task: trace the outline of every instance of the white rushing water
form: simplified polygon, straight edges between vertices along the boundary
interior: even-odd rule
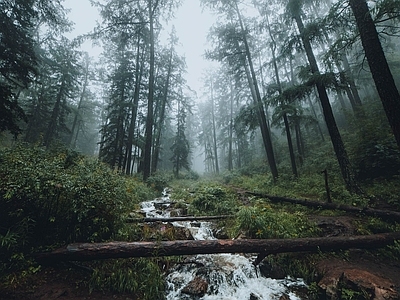
[[[295,279],[287,278],[279,280],[264,277],[260,275],[260,269],[257,270],[252,263],[255,259],[257,255],[225,254],[211,254],[209,255],[196,255],[192,257],[188,257],[183,263],[177,265],[166,277],[167,283],[167,291],[166,298],[169,300],[190,300],[194,299],[203,300],[268,300],[279,299],[283,295],[288,296],[290,300],[302,300],[296,295],[288,288],[293,285],[298,286],[305,286],[304,282],[300,279]],[[142,211],[145,212],[147,217],[170,217],[170,212],[159,208],[168,208],[170,205],[168,190],[164,190],[163,197],[150,201],[142,203]],[[185,227],[189,229],[195,240],[204,240],[215,239],[211,229],[211,223],[207,222],[172,222],[175,227]],[[208,283],[207,292],[201,297],[182,293],[182,290],[196,278],[200,278]]]

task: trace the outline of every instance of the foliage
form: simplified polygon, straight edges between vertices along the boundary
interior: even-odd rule
[[[126,180],[103,164],[94,159],[86,158],[68,150],[58,150],[50,153],[39,147],[27,147],[23,145],[18,145],[12,149],[1,149],[0,154],[0,176],[2,180],[0,184],[0,202],[2,208],[0,212],[0,251],[3,262],[8,261],[7,268],[11,268],[16,255],[24,256],[34,247],[44,247],[72,242],[99,241],[107,240],[124,226],[125,214],[133,209],[135,203],[139,203],[141,197],[150,197],[152,193],[142,184]]]
[[[26,117],[24,112],[17,100],[18,96],[16,91],[27,87],[33,80],[36,71],[37,58],[34,51],[34,43],[30,31],[34,27],[33,20],[35,12],[32,8],[34,1],[30,0],[16,4],[15,1],[0,1],[0,62],[1,66],[0,71],[0,111],[2,112],[0,118],[0,132],[5,131],[9,131],[16,137],[21,131],[19,120],[26,121]]]
[[[124,292],[139,295],[140,299],[146,300],[163,299],[165,287],[164,278],[156,260],[152,259],[141,258],[137,259],[124,259],[114,260],[110,263],[100,263],[95,269],[91,277],[89,284],[90,290],[109,290],[121,293]]]
[[[251,207],[244,206],[237,212],[236,225],[236,233],[243,232],[250,238],[259,238],[263,239],[268,238],[293,238],[314,236],[317,232],[316,227],[307,220],[306,215],[300,212],[290,213],[280,210],[275,210],[270,206],[259,201],[255,206]]]
[[[189,213],[193,213],[205,215],[225,215],[234,213],[238,205],[236,195],[231,191],[226,188],[219,185],[215,183],[209,183],[205,184],[202,184],[194,190],[191,196],[189,209]]]
[[[154,174],[147,179],[146,182],[150,187],[160,192],[169,185],[169,182],[171,182],[173,178],[174,177],[170,174],[161,172],[158,172]]]
[[[354,124],[354,129],[353,134],[349,139],[349,150],[356,172],[358,180],[368,180],[378,178],[389,178],[400,174],[400,151],[397,146],[386,120],[386,118],[379,103],[375,102],[371,102],[364,105],[364,110],[367,116],[361,120],[357,120],[357,124]]]

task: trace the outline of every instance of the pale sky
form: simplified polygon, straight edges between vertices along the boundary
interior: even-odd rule
[[[184,0],[182,6],[176,11],[174,20],[169,21],[169,25],[164,27],[169,31],[168,27],[174,24],[181,46],[177,48],[177,52],[181,55],[185,56],[187,65],[187,70],[186,79],[189,86],[200,96],[201,94],[200,90],[202,85],[201,78],[206,69],[211,68],[212,64],[203,58],[204,51],[207,47],[206,42],[206,37],[211,26],[215,20],[215,17],[207,11],[202,12],[199,0]],[[96,7],[92,7],[89,0],[65,0],[64,6],[72,10],[69,14],[69,19],[75,23],[75,30],[69,35],[70,39],[93,30],[99,17],[98,12]],[[89,52],[90,56],[96,57],[100,53],[100,49],[92,48],[91,42],[86,42],[82,49]]]

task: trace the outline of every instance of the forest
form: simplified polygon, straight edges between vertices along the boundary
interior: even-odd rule
[[[91,31],[73,38],[67,38],[74,27],[64,0],[0,0],[0,292],[8,299],[58,299],[47,293],[43,282],[61,281],[70,299],[105,299],[131,296],[135,299],[199,299],[209,292],[189,293],[183,298],[167,297],[165,279],[169,272],[184,262],[184,255],[94,259],[80,263],[39,260],[42,255],[74,243],[149,242],[189,240],[172,225],[176,221],[143,221],[143,203],[169,193],[177,217],[209,217],[216,231],[223,231],[221,239],[246,240],[336,238],[385,234],[395,237],[400,230],[397,213],[400,209],[400,0],[199,0],[201,8],[215,15],[215,22],[208,30],[208,44],[202,55],[215,66],[204,70],[201,90],[196,90],[187,83],[188,69],[174,25],[175,14],[185,0],[88,0],[101,17]],[[373,282],[367,288],[341,276],[333,290],[322,283],[326,272],[317,267],[333,258],[359,265],[360,254],[343,244],[343,248],[323,247],[324,240],[318,240],[323,250],[309,253],[258,253],[257,261],[280,267],[287,276],[304,279],[307,285],[306,295],[279,299],[399,299],[400,281],[394,274],[399,271],[400,242],[392,237],[378,249],[361,244],[363,263],[385,266],[390,284]],[[99,57],[93,57],[81,47],[87,41],[102,49]],[[276,299],[259,296],[252,292],[249,299]],[[70,291],[69,285],[76,285],[81,294]],[[380,284],[388,289],[369,288]]]

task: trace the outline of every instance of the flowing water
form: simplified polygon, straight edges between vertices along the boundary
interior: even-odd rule
[[[280,299],[301,300],[300,296],[296,295],[293,291],[293,287],[304,288],[306,284],[300,279],[292,279],[288,277],[280,280],[268,278],[260,275],[259,267],[255,268],[252,263],[255,259],[257,255],[227,254],[212,254],[208,255],[198,255],[187,257],[183,263],[177,265],[166,277],[167,283],[167,291],[166,298],[169,300],[190,300],[194,299],[203,300],[267,300]],[[162,197],[154,200],[142,203],[142,211],[149,217],[170,217],[170,209],[171,203],[167,188],[163,193]],[[190,231],[195,240],[205,240],[214,239],[211,222],[173,222],[174,227],[185,227]],[[188,294],[185,290],[189,283],[199,278],[204,283],[206,281],[207,291],[203,296]]]

